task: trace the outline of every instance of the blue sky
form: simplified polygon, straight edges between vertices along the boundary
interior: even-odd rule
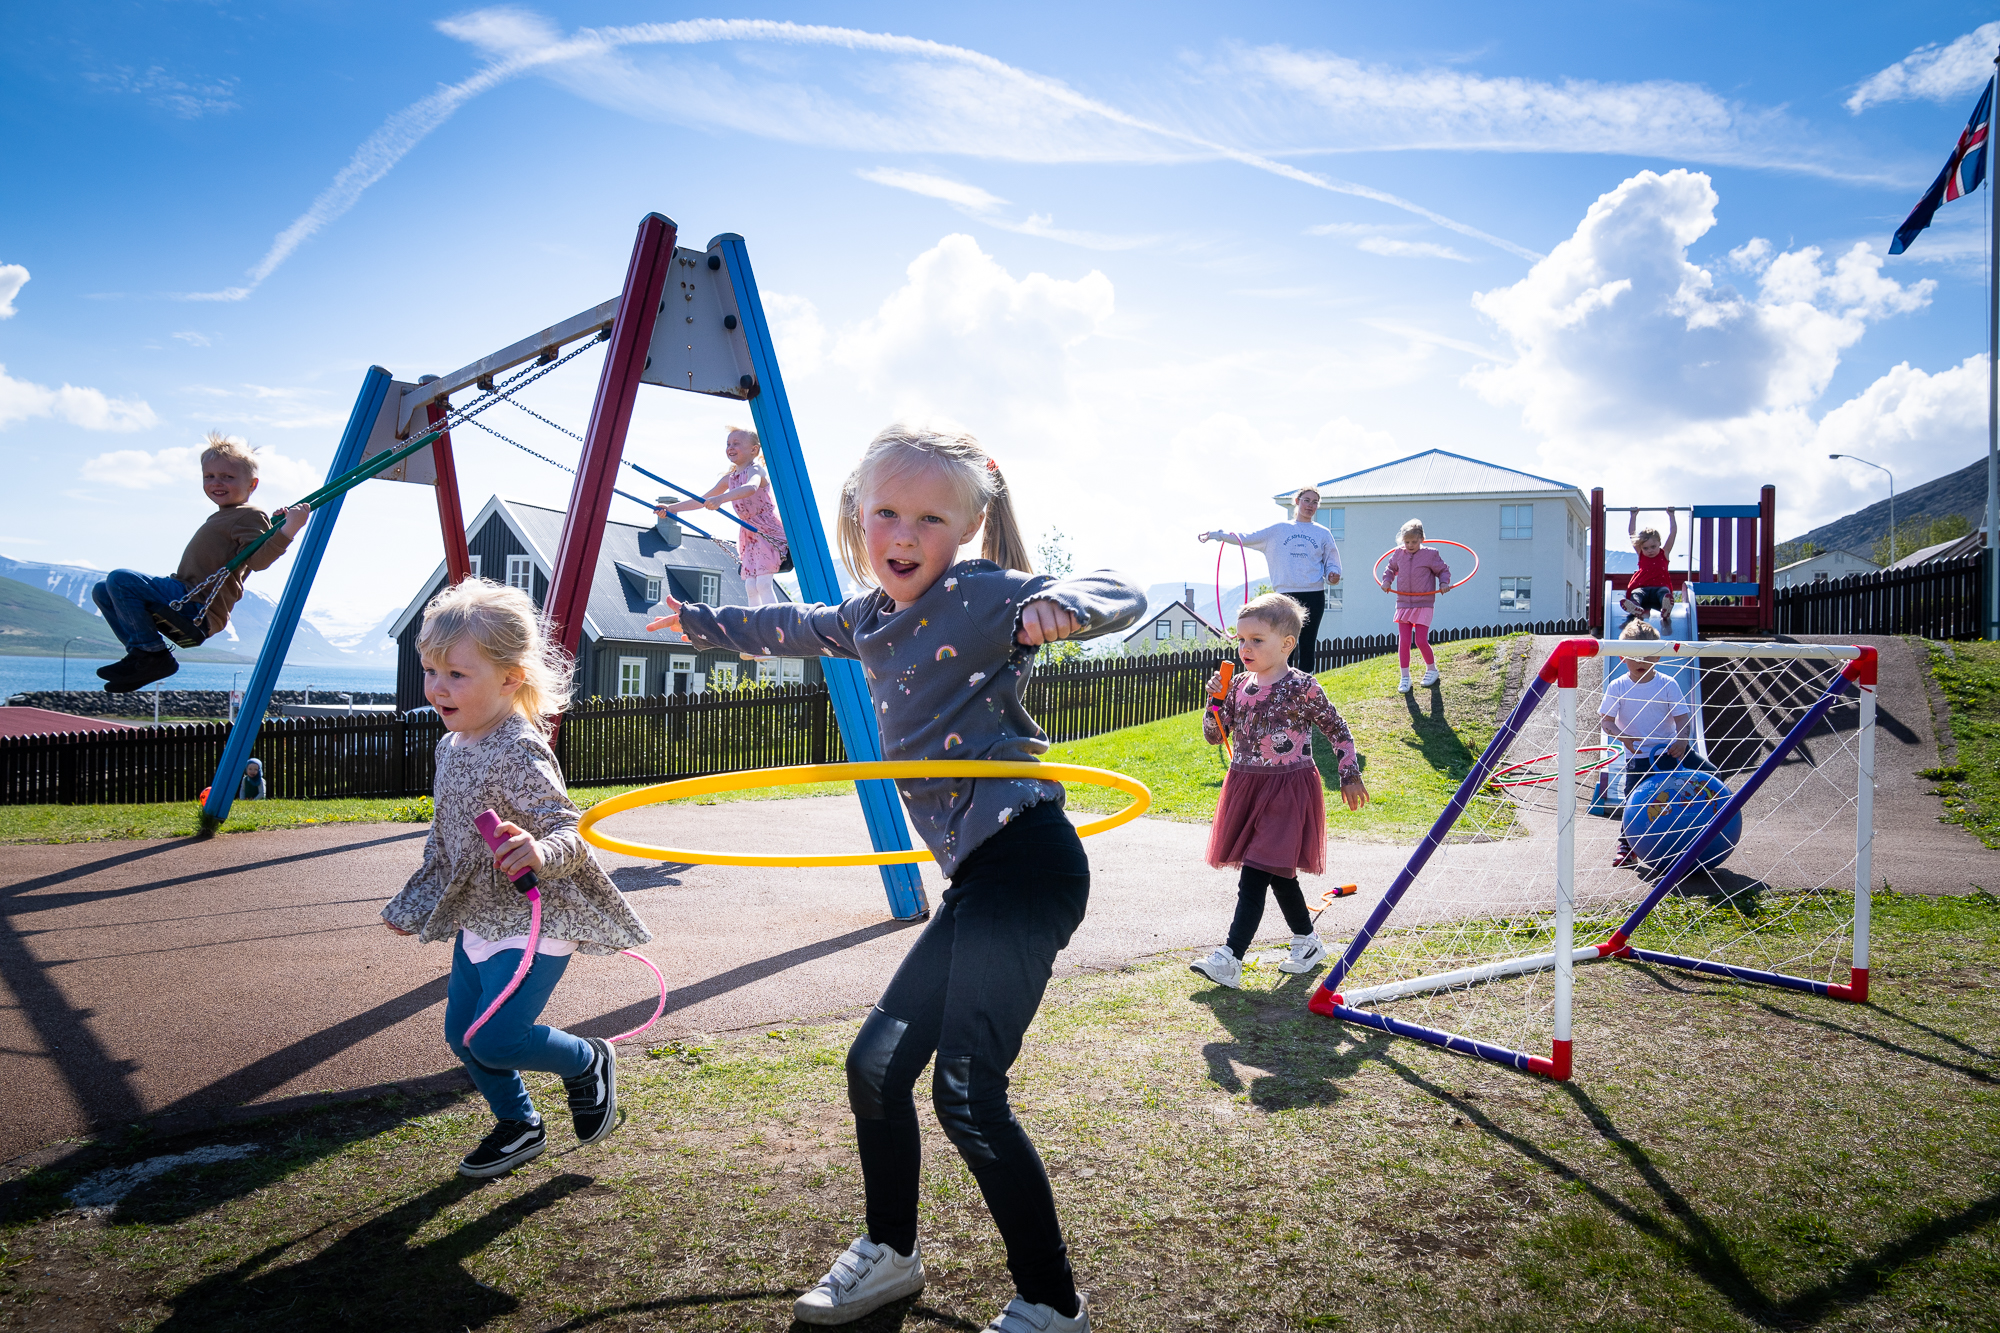
[[[18,558],[166,570],[205,511],[192,460],[203,431],[222,428],[266,451],[264,502],[316,484],[368,364],[407,378],[451,369],[616,293],[639,216],[661,210],[698,246],[722,230],[746,236],[823,502],[874,430],[894,419],[944,420],[979,432],[1006,466],[1030,530],[1060,527],[1080,562],[1118,566],[1145,584],[1206,571],[1196,530],[1269,522],[1272,492],[1437,446],[1609,492],[1614,503],[1744,502],[1775,481],[1785,536],[1882,496],[1880,474],[1825,458],[1833,450],[1879,459],[1908,487],[1979,457],[1985,436],[1985,196],[1949,205],[1907,256],[1885,259],[1888,237],[1944,161],[1990,67],[2000,28],[1975,6],[1469,5],[798,6],[725,12],[646,4],[449,7],[306,4],[253,7],[187,2],[15,8],[0,53],[7,186],[0,224],[0,438],[16,497],[0,514],[0,551]],[[440,557],[429,491],[381,482],[349,501],[309,610],[326,629],[360,628],[407,599]],[[697,488],[719,475],[727,404],[647,388],[628,451],[635,460]],[[459,441],[468,513],[494,492],[561,506],[568,479],[474,431]],[[596,378],[593,354],[530,390],[536,408],[580,431]],[[516,413],[507,433],[565,459],[577,446]]]

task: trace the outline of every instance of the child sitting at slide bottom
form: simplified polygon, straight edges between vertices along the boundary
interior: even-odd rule
[[[1324,874],[1326,814],[1322,783],[1312,754],[1311,733],[1316,726],[1335,749],[1341,777],[1341,797],[1352,812],[1368,801],[1351,732],[1315,678],[1289,664],[1304,617],[1299,604],[1284,594],[1270,593],[1251,600],[1238,615],[1239,653],[1244,670],[1217,707],[1204,713],[1204,736],[1210,745],[1233,741],[1232,760],[1225,779],[1205,858],[1213,868],[1240,867],[1237,909],[1225,944],[1190,969],[1225,987],[1240,988],[1243,957],[1262,920],[1267,890],[1275,897],[1293,933],[1290,955],[1278,968],[1289,973],[1306,973],[1326,957],[1326,948],[1316,933],[1296,874]],[[1211,698],[1221,682],[1218,673],[1207,682]]]
[[[455,938],[444,1022],[446,1041],[499,1121],[493,1131],[459,1164],[460,1175],[479,1178],[501,1175],[545,1152],[548,1137],[518,1071],[529,1068],[561,1076],[580,1145],[603,1140],[616,1126],[615,1055],[604,1039],[579,1037],[535,1022],[575,952],[609,954],[652,938],[577,832],[578,815],[544,735],[546,720],[567,706],[572,670],[559,645],[552,644],[526,592],[474,577],[440,593],[427,607],[418,640],[427,697],[448,729],[436,753],[435,815],[420,868],[381,913],[389,930],[427,942]],[[530,905],[508,876],[528,868],[536,872],[543,909],[542,933],[531,970],[514,993],[466,1040],[465,1033],[503,991],[518,969],[530,933]],[[489,807],[501,816],[499,850],[489,849],[474,820]]]
[[[1602,728],[1607,738],[1621,745],[1626,752],[1624,788],[1628,798],[1641,778],[1658,767],[1686,767],[1713,771],[1713,766],[1689,749],[1688,736],[1692,709],[1678,683],[1658,671],[1652,658],[1624,658],[1625,671],[1606,685],[1599,707]],[[1660,633],[1642,618],[1627,622],[1620,635],[1620,640],[1660,640]],[[1627,840],[1621,836],[1611,864],[1621,867],[1631,864],[1637,857]]]
[[[114,569],[90,593],[110,629],[127,649],[127,657],[97,670],[108,692],[130,692],[177,673],[178,663],[151,617],[154,608],[167,608],[222,567],[269,526],[269,515],[247,502],[259,483],[256,455],[242,442],[211,431],[200,459],[203,491],[218,508],[189,540],[173,577],[149,575],[128,569]],[[246,572],[268,568],[282,555],[309,517],[308,507],[296,503],[287,510],[283,529],[267,541],[209,597],[199,631],[210,638],[226,627],[231,609],[241,596]]]

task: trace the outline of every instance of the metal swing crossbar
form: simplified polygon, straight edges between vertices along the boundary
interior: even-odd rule
[[[1574,966],[1611,958],[1647,962],[1861,1004],[1868,998],[1876,650],[1871,648],[1762,643],[1600,642],[1584,639],[1562,642],[1535,678],[1343,954],[1307,1003],[1310,1011],[1560,1080],[1570,1078],[1572,1063],[1570,1000]],[[1628,657],[1694,656],[1823,659],[1843,661],[1818,698],[1675,860],[1620,926],[1602,943],[1578,948],[1573,946],[1577,660],[1602,653]],[[1852,686],[1860,704],[1853,940],[1849,984],[1832,983],[1634,947],[1628,941],[1666,895],[1699,866],[1708,846]],[[1557,870],[1554,950],[1342,992],[1341,984],[1382,929],[1397,906],[1552,685],[1558,687]],[[1546,1058],[1365,1009],[1358,1006],[1549,970],[1555,971],[1554,1039]]]

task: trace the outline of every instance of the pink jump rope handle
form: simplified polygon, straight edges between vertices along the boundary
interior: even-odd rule
[[[461,1038],[461,1044],[468,1044],[473,1036],[514,993],[531,970],[539,941],[542,913],[542,908],[537,879],[531,869],[525,869],[510,876],[514,883],[527,897],[530,905],[531,917],[529,936],[516,972],[498,997],[470,1024]],[[499,833],[500,819],[495,811],[488,809],[475,817],[475,826],[490,848],[497,852],[507,839]]]

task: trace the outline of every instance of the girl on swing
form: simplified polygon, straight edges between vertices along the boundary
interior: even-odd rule
[[[779,601],[773,581],[788,556],[788,544],[775,505],[769,478],[761,462],[761,444],[755,432],[738,426],[729,430],[725,442],[725,453],[732,467],[712,486],[703,498],[662,505],[654,512],[661,516],[699,509],[718,510],[723,503],[734,503],[737,516],[757,530],[741,529],[738,535],[739,566],[745,582],[748,605],[755,607],[775,604]]]

